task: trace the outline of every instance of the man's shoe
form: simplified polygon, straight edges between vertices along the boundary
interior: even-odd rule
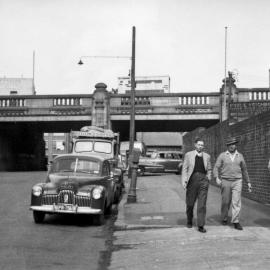
[[[243,227],[239,224],[241,223],[234,223],[234,228],[238,230],[243,230]]]
[[[202,233],[206,233],[206,229],[202,226],[199,226],[201,227],[198,227],[198,231]]]
[[[187,224],[187,228],[192,228],[193,225],[192,222],[188,222]]]
[[[227,225],[228,223],[228,221],[227,220],[223,220],[221,223],[223,224],[221,225]]]

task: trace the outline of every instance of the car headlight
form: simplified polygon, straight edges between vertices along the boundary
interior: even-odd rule
[[[92,195],[94,199],[100,199],[102,195],[103,188],[101,187],[95,187],[92,192]]]
[[[40,196],[42,193],[42,187],[38,186],[34,186],[32,189],[32,194],[35,196]]]

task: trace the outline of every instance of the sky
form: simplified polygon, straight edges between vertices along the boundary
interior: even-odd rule
[[[0,0],[0,77],[21,77],[28,78],[34,75],[37,94],[92,94],[96,83],[105,82],[110,90],[117,87],[117,78],[128,75],[131,64],[130,59],[84,57],[84,65],[77,64],[81,56],[131,56],[132,42],[132,27],[136,26],[136,61],[135,76],[148,76],[169,75],[171,80],[170,90],[174,93],[191,92],[218,92],[225,74],[225,58],[227,63],[226,70],[233,71],[237,79],[236,83],[237,87],[269,87],[270,51],[270,1],[264,0],[127,0]],[[225,29],[227,25],[227,44],[225,40]],[[33,65],[33,54],[35,50],[35,65]],[[225,57],[225,46],[227,51]]]

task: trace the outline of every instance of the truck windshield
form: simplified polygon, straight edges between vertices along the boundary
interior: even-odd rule
[[[77,141],[75,145],[75,151],[76,153],[85,152],[96,152],[110,154],[112,151],[112,146],[111,142],[97,141],[96,142],[90,141]]]
[[[99,152],[109,154],[112,152],[112,147],[111,143],[107,142],[95,142],[94,146],[94,150],[95,152]]]
[[[93,142],[91,141],[78,141],[77,143],[76,141],[75,148],[75,152],[79,153],[82,152],[89,152],[93,151]]]

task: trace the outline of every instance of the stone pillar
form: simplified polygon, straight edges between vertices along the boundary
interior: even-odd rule
[[[220,89],[220,120],[221,122],[227,120],[228,118],[228,109],[229,103],[236,101],[238,101],[238,91],[236,85],[234,84],[236,79],[232,78],[232,74],[233,73],[229,72],[229,77],[226,78],[226,89],[225,86],[225,79],[222,80],[223,84],[221,88]],[[226,98],[224,103],[224,101],[224,90],[225,88]]]
[[[92,117],[92,125],[108,129],[111,129],[110,116],[110,96],[107,90],[107,85],[103,83],[97,83],[95,86],[95,90],[93,96]]]

